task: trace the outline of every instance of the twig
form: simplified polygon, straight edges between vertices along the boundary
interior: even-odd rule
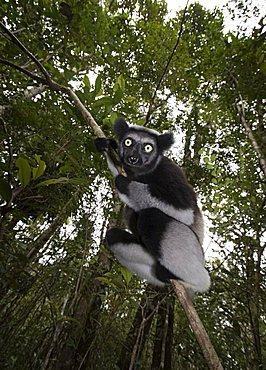
[[[29,71],[24,68],[17,65],[13,63],[3,59],[0,59],[0,63],[1,63],[8,66],[12,67],[12,68],[17,70],[20,72],[21,72],[39,83],[47,85],[47,80]]]
[[[196,338],[201,348],[206,361],[210,370],[223,370],[223,368],[215,350],[206,331],[202,322],[198,315],[196,310],[193,304],[191,299],[187,293],[186,288],[182,284],[175,280],[171,280],[173,287],[177,297],[185,312],[193,331]]]
[[[228,70],[228,75],[230,79],[230,82],[237,94],[236,98],[235,99],[235,106],[238,113],[240,122],[245,129],[247,136],[251,143],[258,157],[259,163],[261,167],[261,168],[265,178],[266,176],[266,159],[249,125],[246,121],[245,114],[244,102],[240,91],[239,90],[239,86],[238,81],[234,75],[233,74],[231,69]]]
[[[8,36],[9,36],[13,43],[17,45],[23,52],[25,54],[35,63],[39,70],[44,76],[47,82],[51,81],[51,78],[43,65],[20,41],[1,21],[0,23],[0,29],[1,27]]]
[[[239,99],[235,103],[236,108],[238,113],[240,122],[245,129],[248,137],[258,157],[258,158],[260,165],[265,177],[266,177],[266,159],[263,154],[251,129],[248,123],[246,122],[245,115],[244,103],[241,94],[239,94]]]
[[[185,18],[189,0],[187,0],[187,1],[183,14],[179,31],[178,35],[177,40],[172,51],[170,55],[157,85],[155,89],[149,105],[148,111],[146,117],[144,127],[148,124],[150,117],[156,108],[154,102],[158,91],[161,85],[163,79],[167,72],[172,59],[177,48],[179,44],[183,29],[183,25],[185,24]]]

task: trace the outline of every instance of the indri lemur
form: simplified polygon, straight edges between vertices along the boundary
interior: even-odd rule
[[[114,123],[114,131],[118,138],[118,153],[127,177],[120,174],[107,155],[109,167],[114,177],[116,186],[119,196],[126,206],[125,211],[125,219],[130,231],[113,228],[108,231],[106,237],[107,244],[121,264],[140,277],[157,286],[164,286],[171,279],[177,279],[195,292],[204,292],[210,287],[210,277],[204,266],[204,256],[202,248],[203,236],[203,222],[202,215],[198,207],[195,192],[186,179],[181,169],[174,162],[163,155],[164,151],[168,150],[174,142],[172,133],[160,134],[153,130],[140,126],[127,124],[125,120],[121,118]],[[110,139],[96,139],[96,148],[100,151],[104,151],[110,144],[115,145]]]

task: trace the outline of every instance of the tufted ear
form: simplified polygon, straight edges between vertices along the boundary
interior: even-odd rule
[[[126,132],[128,131],[129,127],[127,123],[124,119],[125,118],[118,118],[115,122],[113,126],[113,130],[118,137],[119,139],[123,137]]]
[[[158,148],[161,153],[169,149],[174,143],[174,138],[173,133],[169,132],[167,133],[162,134],[157,137]]]

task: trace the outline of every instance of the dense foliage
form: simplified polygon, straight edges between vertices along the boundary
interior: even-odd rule
[[[265,17],[247,1],[232,1],[228,8],[234,18],[240,12],[243,22],[237,32],[226,34],[221,10],[209,11],[196,2],[189,6],[178,47],[164,76],[163,72],[178,37],[183,11],[170,18],[164,0],[132,0],[98,1],[70,0],[66,3],[53,0],[4,0],[0,6],[2,22],[40,61],[55,81],[73,89],[107,135],[111,134],[111,125],[117,116],[124,115],[132,123],[143,124],[154,93],[157,88],[149,126],[159,130],[175,130],[179,139],[171,155],[186,169],[187,176],[196,188],[206,217],[212,242],[205,247],[212,278],[212,289],[194,301],[225,369],[263,369],[266,365],[265,207],[265,172],[263,166],[266,154],[265,109]],[[109,223],[121,223],[121,216],[104,157],[95,152],[92,131],[67,96],[40,85],[10,64],[14,64],[38,75],[36,65],[10,39],[2,30],[0,44],[0,74],[2,85],[0,96],[0,209],[0,369],[111,369],[206,369],[206,364],[185,317],[172,292],[158,290],[146,285],[116,263],[104,245],[104,235]],[[255,12],[256,23],[248,33],[244,25]]]

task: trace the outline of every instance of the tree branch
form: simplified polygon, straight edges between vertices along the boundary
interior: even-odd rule
[[[104,138],[105,136],[104,132],[100,128],[91,114],[86,108],[72,89],[68,87],[59,84],[52,79],[42,64],[19,40],[1,21],[0,26],[14,44],[16,44],[22,51],[25,54],[35,63],[39,70],[44,76],[44,78],[37,75],[11,62],[1,59],[0,58],[0,62],[13,68],[21,72],[37,82],[50,87],[50,89],[56,92],[62,93],[67,95],[83,117],[96,136],[100,138]],[[108,149],[108,154],[113,162],[120,172],[123,172],[121,163],[115,151],[111,149]]]
[[[248,139],[250,140],[253,147],[257,156],[258,156],[259,163],[263,172],[265,178],[266,176],[266,159],[249,125],[246,121],[245,117],[245,113],[244,102],[241,94],[238,87],[238,82],[236,78],[233,74],[231,69],[228,70],[228,75],[230,79],[230,82],[233,87],[237,93],[235,99],[235,106],[238,113],[240,122],[244,128],[246,132]]]
[[[35,63],[39,70],[44,76],[47,82],[51,81],[51,78],[45,68],[33,54],[29,51],[9,29],[1,22],[0,23],[0,28],[10,37],[11,41],[19,47],[22,51],[25,54]]]
[[[244,103],[241,94],[239,94],[239,99],[235,103],[236,108],[238,113],[240,122],[245,129],[248,137],[258,157],[258,158],[260,165],[265,177],[266,177],[266,159],[263,154],[257,141],[248,123],[246,122],[245,115]]]
[[[38,76],[22,67],[19,66],[13,63],[3,59],[0,59],[0,63],[11,67],[16,70],[26,75],[31,78],[31,79],[36,81],[39,83],[47,85],[47,83],[46,79],[43,78]]]
[[[156,109],[155,100],[157,93],[162,83],[163,79],[167,72],[172,59],[179,44],[181,37],[183,29],[183,25],[185,24],[186,20],[186,14],[189,2],[189,0],[187,0],[184,10],[178,35],[176,42],[172,51],[170,55],[157,85],[155,89],[152,97],[150,101],[148,111],[146,117],[144,126],[146,126],[147,125],[149,121],[151,116]]]
[[[206,361],[210,370],[223,370],[223,368],[215,350],[206,331],[202,322],[198,315],[196,310],[193,304],[191,299],[187,293],[186,288],[179,282],[175,280],[171,280],[174,290],[178,299],[184,310],[197,340],[201,348]]]

